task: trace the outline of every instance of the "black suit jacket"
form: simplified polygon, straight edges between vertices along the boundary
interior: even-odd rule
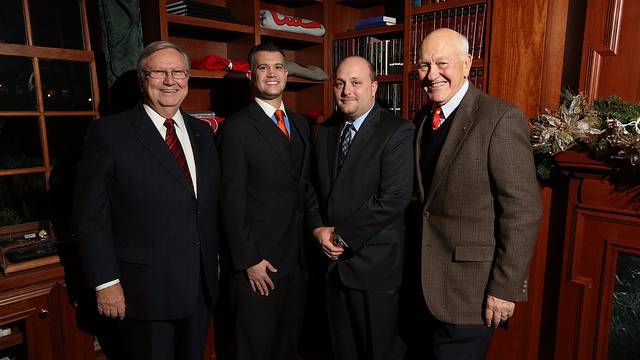
[[[341,170],[337,173],[337,158],[340,134],[344,122],[341,115],[336,116],[321,125],[318,131],[314,151],[317,174],[316,178],[319,207],[310,215],[310,224],[312,228],[324,225],[335,226],[337,232],[348,245],[348,249],[335,264],[338,268],[341,280],[348,287],[364,290],[387,289],[400,286],[404,253],[404,211],[410,200],[413,181],[413,153],[412,149],[415,130],[414,125],[385,111],[376,104],[364,121],[353,140]]]
[[[280,277],[303,265],[304,214],[311,187],[309,183],[309,127],[305,119],[291,111],[287,111],[291,129],[292,142],[298,141],[298,153],[292,153],[292,145],[257,103],[253,103],[229,117],[221,126],[219,147],[223,171],[221,201],[221,216],[225,240],[228,244],[233,268],[238,273],[266,259],[279,270],[271,276]]]
[[[79,165],[74,206],[74,214],[78,243],[87,277],[91,287],[119,278],[123,287],[128,317],[146,320],[158,320],[184,317],[192,311],[201,282],[200,258],[205,271],[206,281],[212,300],[217,297],[217,255],[218,251],[217,218],[217,194],[219,187],[219,161],[212,131],[207,125],[182,112],[192,146],[196,165],[197,197],[157,129],[140,104],[131,110],[97,120],[88,131],[83,157]]]

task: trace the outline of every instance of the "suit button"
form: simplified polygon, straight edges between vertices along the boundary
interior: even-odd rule
[[[201,211],[197,211],[196,214],[199,215],[201,214]]]
[[[334,203],[334,199],[332,198],[328,200],[328,204],[333,205]]]

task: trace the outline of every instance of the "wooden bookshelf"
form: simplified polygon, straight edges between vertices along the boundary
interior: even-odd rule
[[[232,60],[247,61],[247,54],[252,47],[263,42],[271,42],[282,47],[288,60],[292,60],[301,65],[314,65],[324,69],[330,67],[330,56],[325,49],[326,34],[322,37],[261,28],[259,13],[261,9],[273,10],[285,15],[309,19],[325,24],[329,6],[325,1],[313,0],[199,0],[209,4],[228,7],[236,20],[235,23],[166,13],[167,0],[141,0],[144,43],[160,40],[167,40],[179,44],[193,60],[198,60],[212,54]],[[240,72],[212,71],[193,68],[189,84],[190,90],[182,108],[192,111],[214,111],[218,114],[229,115],[251,101],[249,83],[245,74]],[[324,115],[325,100],[329,85],[323,82],[290,76],[285,93],[285,103],[288,108],[301,112],[317,111]],[[230,98],[232,93],[237,94],[236,98]]]
[[[402,34],[403,30],[403,24],[394,24],[396,25],[385,26],[381,26],[373,28],[366,29],[360,30],[349,30],[345,32],[337,33],[334,36],[334,40],[346,39],[351,38],[366,36],[374,36],[384,34],[384,35],[395,34]]]
[[[411,14],[413,15],[438,11],[473,5],[487,3],[487,0],[446,0],[448,1],[418,6],[411,8]]]

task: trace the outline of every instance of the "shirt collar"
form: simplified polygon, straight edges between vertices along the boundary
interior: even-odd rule
[[[273,106],[265,101],[256,97],[257,98],[254,98],[256,102],[262,109],[269,118],[272,118],[274,114],[277,109]],[[285,109],[284,102],[281,102],[279,109],[283,111],[285,115],[285,118],[288,118],[287,114]]]
[[[448,118],[450,114],[454,112],[459,105],[467,91],[469,87],[468,80],[465,80],[461,87],[447,103],[441,106],[442,112],[445,118]]]
[[[375,102],[374,102],[368,111],[367,111],[363,114],[354,120],[352,123],[354,131],[356,131],[357,132],[368,115],[375,105]]]
[[[143,104],[144,109],[147,114],[151,119],[156,127],[163,130],[166,118],[165,118],[159,114],[147,104]],[[185,129],[184,120],[180,110],[179,109],[172,118],[175,122],[175,126],[180,129]]]

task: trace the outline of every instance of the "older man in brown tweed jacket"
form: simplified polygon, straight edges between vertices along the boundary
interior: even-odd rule
[[[468,42],[464,36],[450,29],[440,29],[431,33],[423,40],[420,50],[419,77],[432,103],[425,108],[418,131],[416,147],[416,168],[419,197],[422,203],[421,285],[426,307],[425,315],[435,359],[481,359],[485,357],[493,329],[513,315],[516,301],[527,300],[527,281],[530,261],[534,248],[541,209],[541,205],[526,122],[521,111],[515,107],[479,91],[467,82],[472,59],[468,52]]]

